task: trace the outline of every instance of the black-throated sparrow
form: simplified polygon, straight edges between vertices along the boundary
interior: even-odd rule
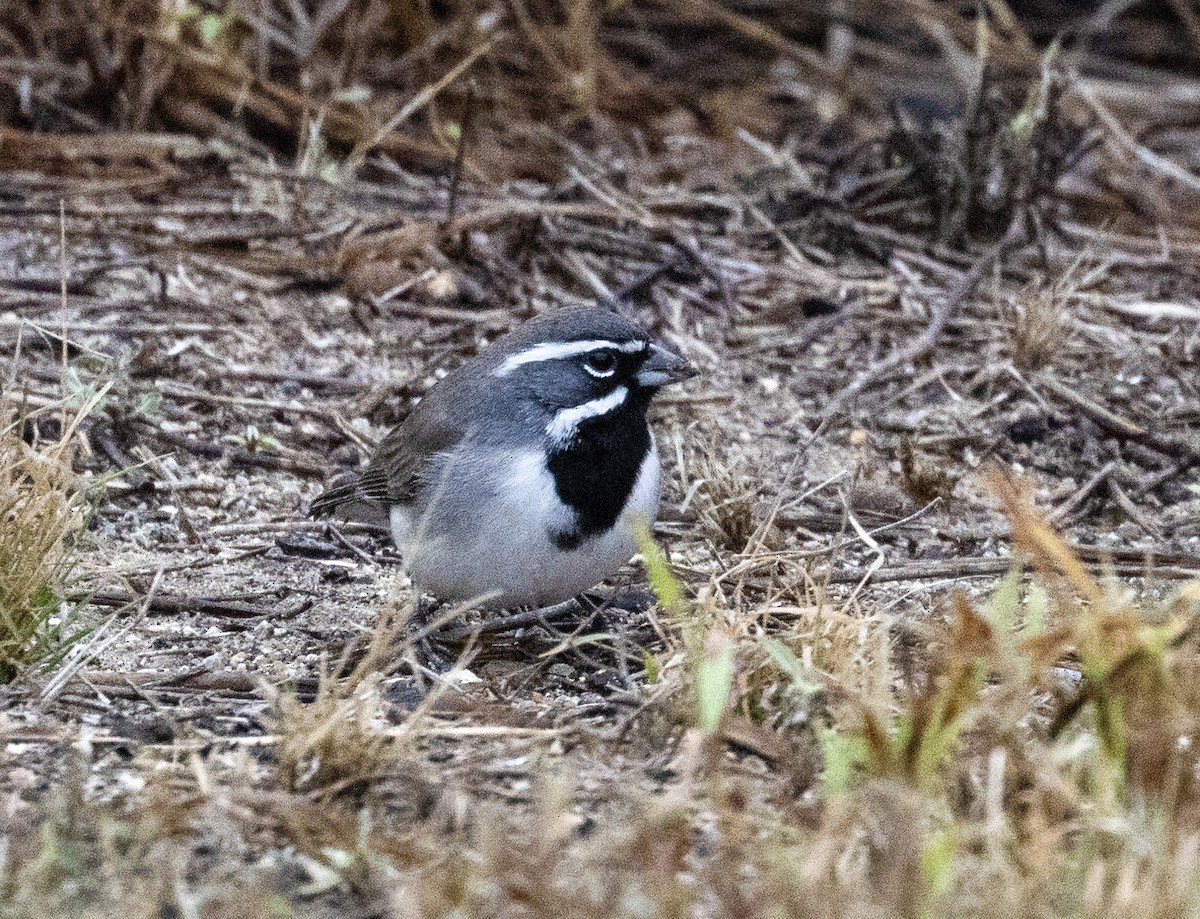
[[[642,327],[610,310],[598,307],[556,312],[525,323],[444,377],[382,442],[358,481],[326,491],[312,503],[312,514],[327,513],[359,501],[388,511],[394,540],[417,587],[442,599],[459,600],[489,595],[494,606],[549,605],[572,597],[612,574],[635,553],[632,517],[641,513],[652,524],[659,499],[659,456],[645,413],[657,389],[694,373],[682,357],[656,344]]]

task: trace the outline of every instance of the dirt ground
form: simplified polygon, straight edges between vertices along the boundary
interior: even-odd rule
[[[719,772],[746,813],[783,813],[799,828],[819,822],[821,758],[809,735],[844,699],[893,685],[878,655],[920,670],[955,591],[982,605],[1014,564],[1010,526],[996,499],[995,469],[1008,469],[1029,485],[1038,509],[1089,566],[1148,603],[1200,574],[1199,239],[1153,209],[1121,208],[1139,191],[1184,210],[1196,187],[1154,164],[1130,165],[1101,145],[1061,174],[1044,206],[1013,208],[965,245],[871,211],[866,166],[851,180],[851,146],[884,136],[859,124],[859,138],[719,134],[667,112],[652,151],[600,113],[581,138],[555,137],[556,175],[495,182],[384,163],[330,180],[188,135],[131,137],[122,152],[58,149],[36,169],[9,162],[0,191],[0,348],[6,389],[30,408],[92,402],[75,464],[94,501],[71,584],[70,617],[93,630],[54,671],[31,671],[3,690],[1,791],[9,827],[36,827],[49,814],[134,813],[151,804],[185,855],[161,884],[185,884],[200,915],[343,915],[437,914],[426,888],[410,914],[337,860],[355,834],[420,825],[430,848],[468,833],[495,863],[513,820],[588,863],[588,841],[687,808],[689,872],[723,858],[723,808],[694,796],[699,772]],[[837,636],[838,664],[821,667],[830,701],[791,711],[789,726],[732,705],[717,746],[700,751],[686,723],[691,697],[660,677],[687,654],[684,631],[651,601],[640,560],[597,590],[595,608],[552,622],[467,611],[442,625],[440,653],[463,661],[446,679],[400,640],[357,696],[329,699],[330,676],[415,599],[382,529],[309,520],[306,507],[333,474],[354,468],[440,376],[527,317],[557,308],[613,299],[695,363],[701,375],[657,399],[652,417],[664,463],[664,496],[655,535],[686,594],[746,654],[768,637]],[[299,733],[333,737],[323,759],[286,752]],[[56,411],[35,415],[38,437],[58,437]],[[749,667],[734,676],[739,693],[758,692]],[[319,776],[340,754],[363,766]],[[428,855],[388,853],[395,863],[429,865]],[[246,890],[242,914],[222,898]],[[795,87],[777,67],[775,92]]]

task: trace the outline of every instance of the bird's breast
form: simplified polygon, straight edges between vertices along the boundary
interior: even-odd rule
[[[416,585],[440,598],[458,600],[490,595],[492,606],[545,605],[570,598],[614,573],[637,551],[632,527],[636,514],[653,523],[659,496],[659,457],[653,441],[647,432],[648,443],[608,525],[597,528],[595,517],[588,518],[588,500],[584,498],[584,510],[562,498],[562,483],[552,470],[552,462],[542,449],[493,450],[468,456],[446,455],[428,478],[416,502],[391,509],[393,535]],[[611,495],[591,502],[592,507],[611,503]],[[594,487],[606,487],[602,479]],[[568,495],[579,496],[568,487]]]
[[[581,425],[576,436],[566,445],[552,448],[546,459],[546,466],[553,478],[556,492],[560,500],[576,512],[578,533],[584,538],[606,531],[613,526],[629,502],[643,472],[646,458],[655,452],[653,438],[642,413],[633,406]]]

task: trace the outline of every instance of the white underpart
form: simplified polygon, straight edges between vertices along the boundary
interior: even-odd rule
[[[509,356],[493,371],[492,375],[499,377],[507,376],[520,366],[531,363],[572,358],[600,349],[609,349],[630,353],[642,351],[646,346],[645,342],[639,340],[620,342],[605,340],[583,340],[567,342],[543,342]]]
[[[579,405],[559,410],[547,425],[546,432],[551,442],[557,446],[566,446],[574,437],[580,424],[589,419],[599,417],[617,409],[623,404],[628,395],[628,387],[618,386],[604,396]]]
[[[391,509],[392,534],[417,587],[444,600],[457,601],[487,597],[487,606],[543,606],[569,599],[615,573],[637,551],[632,525],[639,516],[652,526],[658,506],[660,469],[657,447],[653,439],[629,498],[612,529],[585,540],[574,550],[562,550],[552,541],[555,533],[569,532],[576,524],[576,512],[559,499],[542,451],[496,451],[481,462],[477,453],[466,462],[454,455],[447,458],[446,476],[455,477],[456,488],[440,492],[432,485],[433,498],[420,517],[416,508],[396,505]]]

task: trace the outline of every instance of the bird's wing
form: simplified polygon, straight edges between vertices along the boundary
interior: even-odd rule
[[[447,401],[437,387],[425,397],[402,422],[384,437],[364,472],[357,481],[327,490],[312,502],[310,513],[315,516],[326,515],[351,502],[360,502],[379,507],[386,507],[411,501],[419,488],[422,474],[431,457],[455,446],[467,435],[466,429],[452,418],[445,408]]]
[[[419,486],[422,474],[431,457],[438,453],[451,449],[462,440],[467,432],[434,405],[430,405],[429,410],[421,411],[424,401],[402,423],[384,438],[358,483],[359,494],[368,501],[389,505],[411,501]]]

